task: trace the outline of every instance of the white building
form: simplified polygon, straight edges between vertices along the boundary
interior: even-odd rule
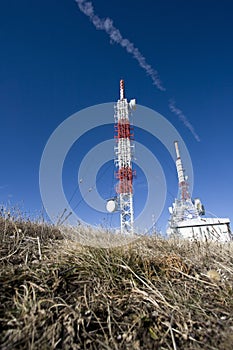
[[[181,221],[174,223],[170,223],[169,227],[167,231],[168,234],[187,239],[205,241],[209,240],[223,242],[229,242],[232,238],[230,227],[230,220],[227,218],[202,218],[198,217],[200,218],[189,219]]]

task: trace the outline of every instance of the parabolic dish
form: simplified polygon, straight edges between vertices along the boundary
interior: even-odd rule
[[[106,205],[106,208],[108,212],[112,213],[116,211],[117,211],[117,204],[115,200],[109,200]]]

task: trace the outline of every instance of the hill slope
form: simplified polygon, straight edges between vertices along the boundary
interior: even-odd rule
[[[0,320],[1,334],[0,345],[1,349],[161,349],[233,349],[233,243],[226,244],[190,242],[174,240],[165,240],[156,236],[150,237],[140,237],[130,244],[113,248],[95,248],[82,246],[74,240],[65,238],[57,228],[28,222],[14,222],[0,218],[1,249],[0,254],[1,269],[0,278]]]

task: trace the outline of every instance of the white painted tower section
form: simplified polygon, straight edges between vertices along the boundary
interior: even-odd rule
[[[175,146],[176,154],[177,158],[176,161],[176,165],[178,177],[179,184],[182,184],[185,180],[184,172],[181,160],[180,155],[178,144],[178,142],[176,141],[174,142]]]

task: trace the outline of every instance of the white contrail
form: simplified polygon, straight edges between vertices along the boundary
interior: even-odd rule
[[[74,0],[78,3],[79,8],[85,15],[89,17],[94,26],[99,30],[104,30],[109,36],[112,41],[120,45],[130,54],[136,59],[140,67],[144,69],[149,76],[150,76],[152,80],[154,85],[161,91],[165,91],[165,88],[163,87],[158,75],[158,72],[151,67],[146,61],[144,56],[140,52],[134,45],[134,44],[127,39],[123,38],[119,30],[113,25],[113,21],[109,18],[103,19],[99,18],[94,12],[93,6],[91,2],[87,2],[86,0]]]
[[[183,113],[178,107],[177,109],[176,103],[174,99],[170,99],[169,102],[169,108],[171,111],[172,112],[178,116],[178,117],[183,123],[191,132],[196,140],[199,142],[200,140],[199,136],[197,134],[194,129],[194,128]]]
[[[163,86],[157,71],[152,68],[146,61],[145,57],[141,53],[134,45],[134,44],[127,39],[123,38],[119,30],[113,25],[113,21],[109,18],[101,19],[94,13],[94,9],[92,4],[90,1],[82,0],[75,0],[78,5],[80,10],[87,16],[96,28],[98,30],[102,30],[106,32],[109,36],[112,42],[114,42],[120,45],[130,54],[136,59],[140,67],[143,68],[150,77],[152,79],[153,83],[159,90],[163,91],[167,90]],[[177,115],[184,124],[191,132],[197,141],[201,141],[199,137],[196,133],[193,127],[181,110],[176,107],[174,100],[169,100],[169,107],[172,112]]]

